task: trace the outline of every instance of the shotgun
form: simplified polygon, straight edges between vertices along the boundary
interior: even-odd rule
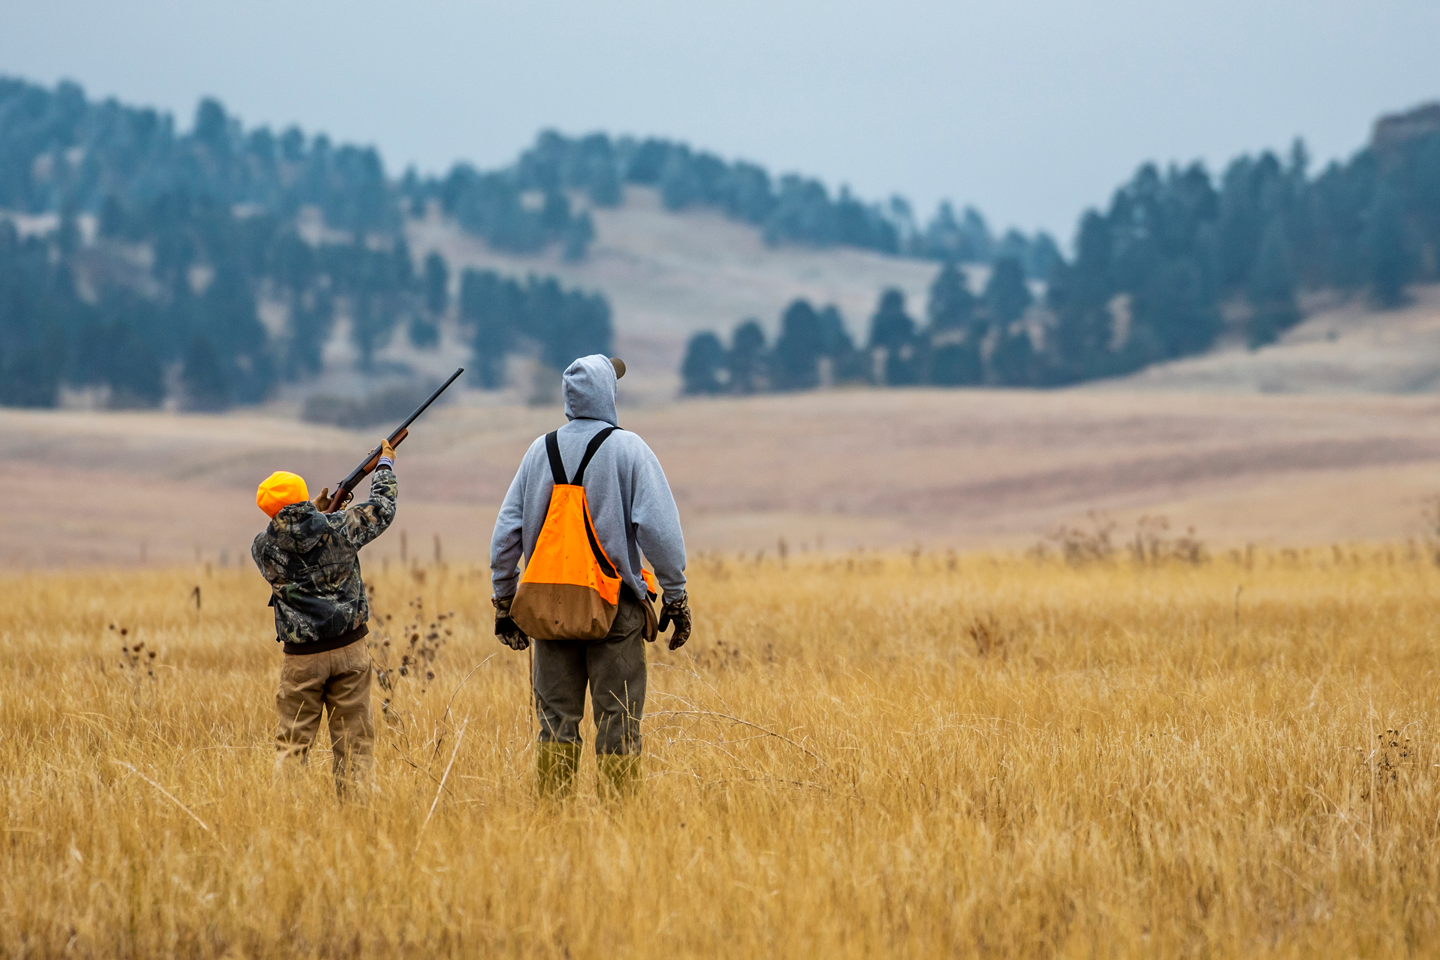
[[[344,508],[351,498],[357,485],[376,468],[382,447],[377,445],[366,458],[346,477],[335,488],[327,513],[333,513]],[[463,368],[459,368],[416,409],[409,416],[387,439],[392,447],[398,447],[408,434],[408,428],[463,372]]]

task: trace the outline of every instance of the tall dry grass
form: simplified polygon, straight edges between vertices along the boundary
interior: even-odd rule
[[[293,791],[272,789],[272,703],[280,655],[268,633],[265,586],[251,570],[25,576],[0,581],[0,942],[8,956],[862,956],[1390,956],[1440,953],[1440,802],[1434,732],[1440,570],[1404,547],[1139,564],[1127,558],[1070,567],[1055,559],[870,555],[766,561],[702,558],[692,564],[696,638],[680,653],[653,650],[643,796],[615,807],[597,801],[589,764],[576,802],[552,808],[534,798],[526,657],[494,642],[485,572],[461,567],[371,571],[393,687],[378,746],[376,795],[369,805],[336,805],[323,749]],[[413,633],[435,656],[398,670]]]

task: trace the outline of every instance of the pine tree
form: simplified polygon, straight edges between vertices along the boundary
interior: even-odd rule
[[[563,192],[557,189],[551,189],[544,194],[541,216],[541,223],[545,230],[553,235],[560,235],[570,223],[571,213],[568,200]]]
[[[969,289],[966,276],[954,261],[947,260],[930,287],[926,313],[930,334],[955,331],[962,333],[969,332],[974,320],[976,301]]]
[[[1046,382],[1060,385],[1110,373],[1114,362],[1111,346],[1114,335],[1114,321],[1108,306],[1114,293],[1113,262],[1113,243],[1109,226],[1098,212],[1091,210],[1083,214],[1076,242],[1076,258],[1073,264],[1058,262],[1047,283],[1047,304],[1057,318],[1054,328],[1047,337]]]
[[[373,370],[375,353],[387,345],[393,332],[396,318],[381,301],[381,297],[361,294],[352,299],[350,313],[350,325],[351,341],[360,354],[359,366],[362,371]]]
[[[612,344],[611,310],[608,301],[599,294],[590,295],[576,290],[562,293],[557,321],[552,326],[544,350],[545,359],[554,369],[563,371],[578,357],[596,354],[610,354]]]
[[[1127,366],[1138,366],[1145,363],[1197,353],[1210,348],[1220,330],[1220,312],[1212,291],[1202,270],[1193,257],[1182,257],[1160,263],[1152,268],[1141,289],[1133,295],[1130,341],[1142,336],[1146,338],[1148,352],[1135,348],[1127,341]],[[1293,289],[1290,298],[1293,305]]]
[[[124,208],[118,199],[112,194],[106,194],[98,221],[98,233],[101,237],[113,239],[123,237],[127,228],[127,220]]]
[[[701,186],[694,167],[689,149],[681,147],[670,149],[660,174],[659,183],[662,203],[666,210],[681,210],[698,201],[701,194]]]
[[[424,293],[425,307],[431,316],[438,318],[445,313],[449,305],[449,273],[446,262],[438,252],[431,251],[424,260]]]
[[[984,311],[995,339],[988,363],[987,379],[996,384],[1014,386],[1030,384],[1038,379],[1032,342],[1027,331],[1017,325],[1033,301],[1021,262],[1015,256],[1002,256],[994,262],[983,296]]]
[[[205,412],[216,412],[226,409],[230,404],[230,386],[220,356],[207,338],[197,336],[192,339],[185,353],[180,381],[184,396],[184,406],[190,410]]]
[[[984,377],[983,361],[978,344],[969,340],[961,342],[942,342],[930,345],[928,382],[938,386],[968,386],[982,384]]]
[[[598,157],[592,161],[588,186],[588,193],[591,203],[600,208],[618,207],[623,201],[623,190],[618,168],[612,154],[607,151],[603,157]]]
[[[1029,334],[1024,328],[1001,331],[997,338],[989,360],[991,380],[996,384],[1003,386],[1027,386],[1037,382],[1036,357]]]
[[[471,328],[473,359],[477,380],[483,389],[496,389],[503,385],[505,378],[505,357],[511,347],[516,332],[523,327],[525,310],[523,293],[514,281],[502,278],[494,272],[466,269],[462,275],[459,307],[462,320]]]
[[[1410,263],[1406,244],[1404,215],[1399,196],[1387,185],[1381,185],[1367,214],[1365,239],[1371,291],[1376,302],[1384,307],[1397,307],[1405,301],[1405,289],[1410,277]]]
[[[25,339],[5,345],[9,349],[0,349],[0,404],[20,407],[51,408],[57,405],[60,377],[64,367],[65,345],[64,332],[55,321],[36,317],[36,327],[27,331]]]
[[[1249,297],[1252,313],[1247,322],[1247,338],[1251,349],[1274,342],[1279,335],[1299,321],[1300,315],[1295,296],[1295,288],[1283,223],[1277,217],[1266,228],[1251,275]]]
[[[562,256],[568,262],[578,262],[584,260],[588,252],[588,248],[595,236],[593,220],[589,211],[585,211],[571,220],[563,231],[562,240]]]
[[[408,243],[403,236],[397,238],[391,250],[389,267],[385,285],[385,292],[401,292],[413,289],[415,282],[414,264]]]
[[[927,306],[926,361],[925,382],[946,386],[979,384],[983,378],[980,349],[983,328],[976,315],[976,301],[969,289],[965,273],[952,261],[947,261],[931,285]]]
[[[333,329],[334,317],[334,301],[327,290],[317,290],[307,295],[296,299],[291,307],[284,364],[286,376],[295,379],[319,373],[323,365],[323,351]]]
[[[983,295],[986,314],[992,326],[1006,330],[1023,316],[1033,302],[1033,297],[1026,282],[1024,269],[1019,260],[1012,256],[1004,256],[995,261]]]
[[[683,392],[688,395],[711,395],[723,392],[726,387],[721,375],[725,372],[727,359],[726,352],[721,341],[713,332],[705,331],[692,336],[688,344],[681,371],[683,384]]]
[[[917,342],[915,321],[906,313],[904,293],[896,288],[887,288],[882,293],[875,313],[872,317],[870,334],[867,343],[870,350],[879,353],[882,359],[883,382],[890,386],[909,385],[918,382],[916,347]]]
[[[229,155],[229,120],[223,106],[214,98],[203,98],[197,108],[193,134],[196,140],[210,149],[215,156]]]
[[[855,351],[854,344],[840,311],[834,304],[827,304],[818,314],[821,336],[823,355],[838,360]]]
[[[73,203],[67,203],[63,210],[60,224],[56,236],[56,246],[62,257],[67,259],[71,257],[81,248],[81,234]]]
[[[115,409],[154,408],[163,402],[165,395],[164,373],[152,349],[126,323],[117,323],[110,339],[112,346],[112,368],[109,380],[111,388],[110,406]]]
[[[427,316],[416,314],[410,318],[407,327],[407,337],[411,344],[418,349],[427,350],[435,349],[439,344],[439,328],[435,322]]]
[[[819,382],[818,363],[824,351],[824,332],[819,316],[807,300],[797,298],[785,311],[781,319],[781,331],[775,345],[773,371],[773,388],[789,390],[813,389]]]
[[[274,368],[269,352],[269,336],[259,317],[256,298],[240,264],[230,261],[217,263],[215,277],[198,300],[195,325],[196,331],[214,350],[224,369],[229,401],[245,404],[261,402],[268,396],[274,383]]]
[[[766,344],[764,332],[759,323],[752,318],[740,323],[732,337],[732,345],[728,356],[729,384],[733,392],[747,394],[762,390],[766,385],[764,360]]]

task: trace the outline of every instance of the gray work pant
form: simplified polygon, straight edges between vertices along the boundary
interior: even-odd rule
[[[614,623],[607,637],[595,641],[535,639],[534,672],[535,705],[540,728],[540,742],[583,743],[579,728],[584,712],[585,691],[588,683],[597,730],[596,754],[638,755],[641,751],[640,725],[643,712],[646,683],[646,665],[643,635],[646,619],[644,608],[623,590]]]

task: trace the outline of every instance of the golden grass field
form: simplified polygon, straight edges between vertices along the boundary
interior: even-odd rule
[[[827,956],[1408,956],[1440,954],[1440,753],[1435,740],[1440,571],[1421,547],[1404,545],[1218,553],[1199,564],[1117,558],[1078,566],[1017,554],[791,553],[788,564],[712,554],[691,558],[695,639],[678,653],[652,648],[643,795],[613,806],[598,801],[588,764],[577,800],[551,807],[534,796],[526,658],[492,639],[487,571],[466,566],[370,567],[378,640],[403,649],[412,624],[441,638],[432,668],[400,679],[379,735],[375,794],[369,805],[336,805],[323,749],[294,793],[273,790],[270,738],[280,654],[267,634],[266,588],[255,571],[204,569],[11,575],[0,581],[0,843],[0,942],[7,957],[513,956],[526,957]]]

